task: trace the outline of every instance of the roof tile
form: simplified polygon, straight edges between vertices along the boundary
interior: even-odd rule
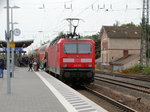
[[[103,38],[102,37],[102,35],[105,31],[109,39],[110,38],[117,38],[121,39],[125,38],[132,39],[140,39],[141,37],[141,28],[140,27],[132,26],[127,26],[129,27],[123,26],[103,26],[100,33],[99,39]]]

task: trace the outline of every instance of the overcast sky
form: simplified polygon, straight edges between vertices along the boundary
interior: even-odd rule
[[[119,21],[121,25],[122,24],[133,22],[133,23],[138,24],[141,22],[142,12],[142,1],[144,0],[10,0],[10,6],[14,6],[15,5],[20,7],[20,9],[14,9],[13,12],[14,17],[13,15],[14,22],[18,22],[20,24],[18,24],[13,27],[18,28],[21,30],[21,35],[17,37],[15,37],[15,40],[25,40],[34,39],[35,43],[30,47],[27,49],[31,49],[39,46],[41,42],[48,41],[46,40],[51,40],[57,36],[59,32],[63,31],[65,33],[69,30],[68,23],[65,19],[66,18],[74,17],[82,19],[82,22],[81,20],[77,29],[77,33],[79,33],[82,35],[90,35],[95,34],[100,31],[102,25],[112,25],[117,21]],[[4,32],[6,28],[6,11],[7,10],[2,7],[6,6],[5,0],[0,0],[0,39],[3,40],[5,39],[4,34]],[[72,9],[70,9],[70,8],[72,4]],[[39,31],[43,31],[44,32],[39,32]]]

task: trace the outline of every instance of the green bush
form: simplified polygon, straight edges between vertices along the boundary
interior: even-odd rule
[[[122,69],[122,73],[128,73],[126,74],[131,73],[139,73],[140,71],[140,66],[138,64],[134,64],[136,65],[130,67],[123,70]]]
[[[140,66],[141,65],[135,64],[134,66],[127,68],[121,71],[123,72],[120,73],[131,74],[135,74],[142,73],[144,75],[150,75],[150,64],[149,66],[142,69],[141,71]]]
[[[142,74],[143,73],[145,75],[150,75],[150,65],[147,67],[143,68]]]
[[[114,70],[113,73],[120,73],[116,70]]]

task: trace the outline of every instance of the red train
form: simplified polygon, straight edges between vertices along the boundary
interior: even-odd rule
[[[48,71],[52,74],[57,77],[63,81],[68,83],[79,84],[88,84],[94,81],[95,67],[95,44],[93,40],[89,39],[69,39],[61,38],[63,39],[58,39],[53,41],[48,45],[45,46],[47,47],[42,47],[38,50],[41,51],[36,53],[40,55],[38,55],[38,59],[41,61],[45,56],[47,58],[46,69]],[[42,53],[40,52],[42,51]]]
[[[31,51],[29,51],[28,55],[34,57],[32,58],[36,58],[41,62],[44,58],[46,56],[47,56],[49,45],[51,43],[46,43],[48,44],[45,44],[38,48]]]
[[[45,58],[43,57],[47,57],[48,50],[49,46],[50,43],[48,43],[42,46],[38,49],[37,50],[36,54],[37,53],[38,54],[38,58],[40,62]]]

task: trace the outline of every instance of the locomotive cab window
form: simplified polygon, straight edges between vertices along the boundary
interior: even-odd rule
[[[92,45],[89,43],[79,43],[78,46],[78,53],[82,53],[85,54],[83,53],[87,54],[92,52]]]
[[[63,45],[63,49],[64,53],[77,53],[77,50],[76,43],[66,43]]]
[[[63,52],[66,53],[70,53],[68,54],[75,53],[84,54],[88,54],[92,52],[92,45],[89,43],[64,43],[63,46]]]

